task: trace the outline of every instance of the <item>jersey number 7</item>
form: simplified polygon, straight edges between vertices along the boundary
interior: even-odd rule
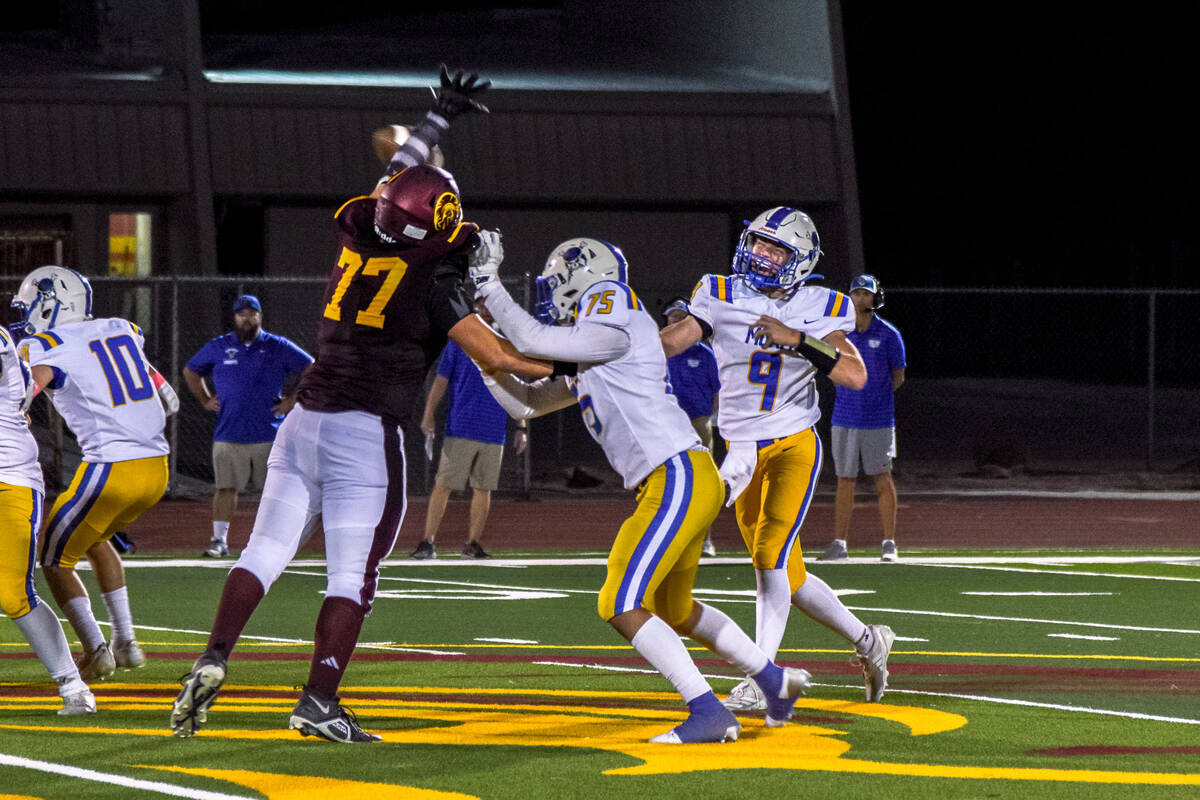
[[[386,272],[384,280],[366,309],[358,311],[355,318],[356,324],[383,329],[385,317],[382,312],[405,274],[408,264],[398,257],[385,257],[369,258],[364,262],[360,254],[344,246],[338,260],[343,273],[324,311],[324,317],[337,321],[342,319],[341,303],[349,287],[357,275],[375,276]]]

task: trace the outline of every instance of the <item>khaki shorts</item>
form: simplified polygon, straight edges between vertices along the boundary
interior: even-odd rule
[[[260,492],[263,487],[266,475],[268,459],[273,442],[254,443],[250,444],[214,441],[212,452],[214,472],[214,488],[219,489],[232,489],[243,492],[248,486],[251,491]]]
[[[445,436],[436,480],[438,484],[455,491],[465,489],[469,479],[471,488],[488,491],[494,491],[498,485],[504,449],[503,445]]]

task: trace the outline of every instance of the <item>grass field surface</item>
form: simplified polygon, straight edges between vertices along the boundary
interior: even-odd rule
[[[324,587],[323,561],[299,559],[280,579],[254,616],[230,663],[229,679],[202,732],[187,741],[172,737],[167,718],[182,675],[203,648],[228,564],[140,555],[127,560],[133,608],[148,665],[95,686],[100,712],[90,717],[57,717],[58,697],[13,624],[0,624],[0,798],[300,797],[431,798],[763,797],[886,798],[1199,798],[1200,785],[1200,553],[1194,550],[966,551],[908,549],[897,565],[862,556],[837,565],[809,563],[865,622],[889,624],[898,634],[891,658],[892,684],[882,703],[864,703],[861,674],[845,641],[794,610],[779,661],[811,670],[814,684],[786,728],[766,730],[761,715],[745,714],[740,741],[719,745],[651,745],[646,740],[683,720],[687,711],[671,687],[595,614],[596,597],[604,575],[603,553],[532,554],[488,561],[385,562],[377,600],[344,683],[343,701],[381,742],[353,748],[302,737],[285,726],[308,670],[313,627]],[[754,632],[754,576],[747,557],[730,551],[701,563],[696,596],[723,609],[748,631]],[[734,671],[706,650],[690,650],[720,696],[736,683]]]

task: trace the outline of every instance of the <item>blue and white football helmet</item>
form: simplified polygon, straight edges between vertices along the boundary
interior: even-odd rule
[[[590,238],[573,238],[556,246],[548,258],[542,273],[536,280],[536,296],[535,315],[539,321],[547,324],[562,325],[571,324],[574,319],[574,309],[579,297],[594,283],[605,280],[627,282],[627,262],[620,249],[604,241]]]
[[[811,219],[805,213],[789,207],[776,207],[763,212],[747,225],[739,240],[732,264],[732,272],[742,277],[755,289],[761,292],[771,292],[775,290],[789,290],[801,284],[811,276],[822,252],[817,231]],[[761,238],[790,250],[791,256],[782,266],[752,252],[755,241]]]
[[[15,295],[11,305],[22,314],[24,332],[31,335],[49,330],[58,325],[86,320],[92,318],[92,290],[88,279],[74,270],[61,266],[49,265],[37,268],[25,277]]]

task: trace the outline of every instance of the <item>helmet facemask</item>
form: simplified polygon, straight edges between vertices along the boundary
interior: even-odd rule
[[[25,334],[34,334],[49,330],[59,325],[91,319],[92,313],[92,296],[90,284],[82,275],[68,268],[56,266],[43,266],[26,276],[14,297],[11,305],[22,314]]]
[[[761,292],[788,291],[802,284],[812,276],[818,259],[822,253],[817,232],[810,218],[797,210],[785,207],[779,207],[764,212],[749,223],[739,239],[732,265],[733,273],[740,276],[756,290]],[[753,253],[755,243],[760,240],[782,247],[790,256],[781,264],[765,256]]]

